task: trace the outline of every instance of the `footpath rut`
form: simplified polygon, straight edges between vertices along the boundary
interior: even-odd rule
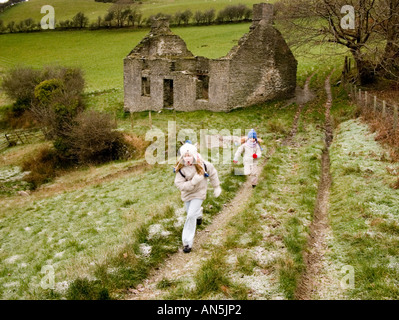
[[[304,254],[305,271],[302,276],[298,285],[296,293],[296,299],[301,300],[305,300],[318,299],[329,282],[328,278],[324,271],[325,259],[325,254],[327,250],[327,235],[330,231],[328,220],[328,205],[331,182],[330,165],[329,148],[333,139],[333,133],[330,114],[330,110],[332,103],[332,96],[330,82],[331,73],[327,78],[325,82],[325,88],[327,95],[327,100],[325,104],[325,124],[324,128],[325,134],[325,144],[322,155],[321,166],[321,177],[319,185],[314,213],[313,220],[310,226],[310,231],[307,244],[307,248]]]
[[[196,232],[192,253],[186,254],[181,249],[177,252],[166,259],[162,266],[152,270],[148,278],[134,289],[129,289],[130,293],[126,295],[125,299],[130,300],[151,300],[162,299],[166,292],[156,287],[158,282],[164,279],[172,279],[175,281],[180,279],[185,280],[192,278],[200,267],[202,261],[209,257],[210,252],[207,248],[207,244],[223,241],[223,232],[224,228],[235,215],[242,211],[253,190],[250,179],[248,179],[240,188],[235,197],[229,203],[225,204],[223,209],[213,220],[212,224],[203,229]],[[312,99],[313,97],[309,90],[309,84],[314,72],[306,81],[303,94],[307,98],[301,97],[301,102],[296,113],[290,133],[281,143],[284,145],[291,144],[296,134],[300,115],[305,103]],[[261,172],[267,161],[274,153],[275,149],[271,148],[258,165],[258,172]]]

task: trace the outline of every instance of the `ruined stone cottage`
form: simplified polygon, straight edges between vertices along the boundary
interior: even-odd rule
[[[273,99],[289,98],[294,95],[296,83],[297,62],[279,31],[273,27],[273,5],[262,3],[253,5],[253,21],[249,33],[245,34],[226,56],[218,59],[210,59],[194,55],[188,50],[184,41],[170,30],[168,21],[163,19],[154,22],[149,33],[128,55],[124,60],[124,101],[125,111],[134,112],[148,110],[158,111],[164,108],[174,109],[180,111],[208,110],[215,111],[228,111],[238,107],[243,107]]]

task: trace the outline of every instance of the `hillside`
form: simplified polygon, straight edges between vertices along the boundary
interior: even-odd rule
[[[52,0],[48,1],[44,0],[32,0],[15,5],[8,9],[0,15],[0,20],[3,20],[6,25],[9,21],[14,21],[16,22],[31,18],[38,22],[41,20],[44,15],[41,11],[42,6],[49,5],[53,6],[55,10],[56,20],[63,20],[70,19],[77,13],[81,11],[92,20],[96,20],[98,16],[104,16],[111,4],[107,3],[96,2],[93,0]]]
[[[56,20],[58,21],[70,19],[79,12],[83,12],[91,21],[96,21],[99,15],[103,18],[111,4],[107,3],[96,2],[93,0],[30,0],[30,1],[18,4],[8,9],[0,15],[0,20],[4,21],[5,25],[12,20],[16,22],[31,18],[38,22],[45,15],[40,13],[41,7],[45,5],[50,5],[54,7]],[[237,4],[245,4],[249,7],[260,1],[248,0],[223,0],[213,1],[191,0],[178,0],[168,1],[157,0],[153,1],[143,1],[137,5],[141,11],[144,18],[161,12],[165,14],[173,14],[178,11],[183,11],[188,8],[192,11],[209,9],[214,8],[216,12],[228,5]]]

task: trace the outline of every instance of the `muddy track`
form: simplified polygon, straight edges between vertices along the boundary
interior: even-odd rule
[[[129,294],[126,295],[125,299],[132,300],[148,300],[161,299],[165,292],[156,288],[157,283],[163,279],[172,279],[175,281],[181,279],[190,279],[195,275],[203,260],[207,259],[210,253],[207,244],[216,243],[221,243],[224,239],[223,231],[225,227],[234,216],[242,211],[247,201],[250,197],[253,191],[249,178],[240,188],[235,197],[227,204],[225,204],[223,209],[213,220],[212,224],[197,232],[194,240],[193,251],[189,254],[185,254],[181,249],[176,253],[167,258],[161,267],[153,269],[147,279],[135,289],[131,289]],[[295,115],[290,133],[282,142],[283,145],[291,144],[297,132],[299,118],[303,108],[304,104],[300,104]],[[261,172],[267,161],[274,153],[276,149],[272,148],[268,152],[259,163],[258,172]],[[306,81],[304,89],[304,94],[311,96],[309,92],[309,84],[314,72]]]
[[[298,125],[299,119],[305,104],[309,101],[313,99],[314,97],[313,93],[311,92],[309,88],[310,82],[312,78],[315,74],[315,72],[314,72],[307,78],[303,90],[299,90],[301,91],[300,96],[292,100],[292,102],[295,102],[299,104],[297,111],[294,118],[292,127],[290,132],[287,137],[286,137],[282,143],[284,145],[292,145],[293,143],[293,139],[296,135],[298,129]]]
[[[325,134],[325,145],[322,153],[321,168],[321,177],[319,185],[314,213],[313,220],[310,226],[310,230],[307,244],[307,248],[304,254],[305,271],[300,279],[295,296],[297,300],[310,300],[319,297],[319,292],[324,283],[328,283],[323,278],[324,255],[327,250],[326,237],[329,229],[328,216],[328,204],[331,181],[330,168],[329,148],[333,138],[333,133],[330,114],[330,110],[332,102],[332,98],[330,82],[331,73],[327,78],[325,82],[325,88],[327,95],[327,100],[325,106],[325,124],[324,128]]]

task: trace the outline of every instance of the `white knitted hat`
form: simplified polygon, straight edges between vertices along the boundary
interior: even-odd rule
[[[198,156],[198,152],[196,146],[190,143],[186,143],[182,145],[179,150],[182,157],[187,153],[188,153],[194,157],[194,161],[196,160]]]

